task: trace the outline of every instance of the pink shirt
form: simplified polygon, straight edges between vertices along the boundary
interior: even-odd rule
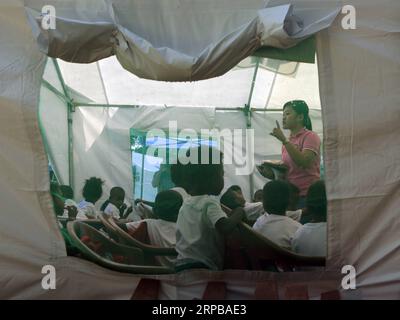
[[[320,139],[317,134],[304,128],[292,137],[292,134],[289,138],[290,143],[296,147],[301,151],[306,150],[310,150],[314,152],[317,156],[314,162],[309,169],[305,169],[297,166],[291,158],[286,149],[285,146],[282,146],[282,160],[288,168],[287,176],[287,180],[297,186],[300,190],[300,196],[306,196],[308,189],[312,183],[320,179]]]

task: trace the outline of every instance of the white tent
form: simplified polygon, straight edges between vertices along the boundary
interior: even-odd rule
[[[282,62],[281,67],[274,61],[276,68],[270,70],[260,67],[260,61],[272,62],[263,58],[253,59],[259,63],[246,63],[250,58],[239,64],[243,68],[237,68],[220,77],[202,81],[181,83],[144,80],[137,77],[124,70],[114,58],[108,58],[99,62],[85,65],[49,60],[45,70],[39,106],[39,115],[52,164],[61,183],[72,183],[75,191],[81,189],[85,179],[91,176],[102,176],[106,183],[105,198],[113,185],[122,185],[131,199],[133,194],[132,171],[130,147],[130,129],[148,131],[155,128],[168,129],[170,121],[176,121],[178,131],[189,127],[199,133],[201,129],[241,129],[244,141],[246,128],[254,130],[255,141],[253,146],[246,147],[243,141],[243,154],[247,153],[248,163],[253,153],[257,164],[263,159],[280,157],[280,145],[269,133],[281,116],[280,109],[285,102],[300,97],[306,97],[309,104],[314,108],[311,113],[315,131],[322,136],[322,127],[319,100],[317,65],[293,62]],[[226,186],[239,183],[250,200],[254,190],[262,187],[265,181],[255,169],[250,175],[235,175],[237,164],[225,165],[226,177]],[[252,105],[253,115],[247,120],[244,107],[249,101]],[[71,166],[69,160],[68,117],[71,125]],[[68,111],[68,96],[75,109],[73,113]],[[228,150],[228,157],[236,150]],[[64,96],[63,85],[67,92]]]
[[[293,0],[291,8],[282,1],[151,1],[52,1],[57,10],[56,29],[42,30],[39,14],[46,1],[5,1],[0,5],[0,51],[1,163],[0,269],[3,298],[129,298],[141,277],[110,271],[83,260],[68,257],[54,216],[49,191],[48,163],[43,141],[49,146],[49,155],[62,182],[85,176],[94,168],[108,173],[105,179],[122,181],[121,173],[131,171],[129,153],[123,154],[127,128],[134,127],[144,129],[165,125],[167,119],[193,119],[184,127],[209,128],[216,126],[246,128],[242,113],[214,108],[243,107],[248,101],[248,91],[238,91],[231,95],[217,95],[224,90],[229,91],[229,78],[234,72],[247,73],[249,69],[228,71],[261,46],[287,48],[316,32],[319,85],[324,132],[324,157],[329,205],[328,224],[328,256],[326,272],[310,273],[273,274],[268,272],[189,272],[172,276],[153,276],[163,280],[160,298],[191,298],[196,295],[196,286],[204,286],[210,278],[228,282],[228,297],[251,298],[258,282],[275,279],[282,289],[289,283],[307,283],[310,287],[310,296],[317,296],[325,290],[340,289],[342,266],[353,265],[357,272],[357,290],[341,291],[345,298],[398,298],[399,266],[397,212],[399,204],[399,147],[393,144],[400,133],[397,124],[399,65],[399,4],[395,1],[353,1],[357,17],[357,29],[343,30],[337,1],[310,2]],[[42,124],[48,132],[73,132],[73,147],[62,139],[66,134],[41,136],[38,113],[39,97],[47,55],[72,62],[93,63],[82,67],[60,62],[61,78],[56,68],[48,67],[43,78],[52,86],[43,85],[40,107]],[[269,98],[258,84],[274,81],[266,78],[254,86],[252,106],[278,108],[288,96],[275,90]],[[255,146],[266,146],[264,125],[274,119],[271,112],[253,112],[251,123],[256,133]],[[113,55],[129,71],[143,78],[159,80],[189,81],[220,77],[193,84],[157,84],[123,73],[120,79],[114,77],[120,67],[114,58],[98,61]],[[44,290],[41,285],[43,265],[54,265],[57,272],[57,290]],[[57,92],[64,93],[64,84],[53,80],[62,78],[71,90],[71,98],[80,103],[71,116]],[[207,98],[195,94],[208,89],[206,82],[212,87],[228,85]],[[266,155],[278,154],[277,149],[256,149],[256,162]],[[106,163],[97,159],[106,146],[115,145]],[[156,94],[183,92],[176,100],[156,99]],[[118,105],[119,109],[87,107],[93,103],[99,105]],[[318,97],[310,105],[319,108]],[[293,98],[303,92],[292,90]],[[242,79],[252,80],[251,72]],[[83,82],[80,73],[91,80]],[[112,167],[115,162],[126,167]],[[73,151],[73,158],[64,157]],[[191,117],[183,117],[186,111]]]

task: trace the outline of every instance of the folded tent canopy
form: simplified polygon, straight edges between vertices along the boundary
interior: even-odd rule
[[[38,16],[45,1],[6,1],[1,3],[0,54],[1,154],[1,184],[0,249],[3,290],[0,296],[7,298],[129,298],[140,277],[116,273],[77,259],[66,257],[65,248],[53,212],[48,188],[47,159],[40,134],[37,111],[41,79],[47,55],[74,62],[87,63],[115,55],[123,67],[141,77],[159,80],[180,81],[205,79],[223,74],[261,46],[290,47],[308,35],[316,33],[322,115],[324,123],[324,154],[329,205],[328,226],[328,257],[327,270],[319,275],[311,274],[276,275],[227,272],[214,274],[233,284],[229,297],[250,297],[257,282],[273,277],[283,286],[289,278],[296,283],[308,282],[313,294],[319,295],[326,285],[340,287],[342,265],[353,265],[357,272],[357,291],[342,291],[344,297],[379,298],[398,298],[397,286],[400,276],[398,271],[399,257],[396,253],[399,247],[397,213],[400,197],[398,161],[400,147],[393,143],[399,135],[397,113],[399,72],[399,4],[395,1],[353,1],[357,16],[357,30],[343,30],[336,1],[322,1],[309,7],[309,1],[292,1],[293,16],[283,1],[269,1],[268,8],[264,8],[264,1],[171,1],[72,1],[53,1],[57,12],[57,29],[44,31],[38,27]],[[189,297],[181,288],[191,288],[198,277],[206,282],[210,274],[193,272],[184,276],[165,276],[177,285],[166,284],[162,294],[169,298]],[[41,269],[44,264],[53,264],[57,272],[57,290],[43,290]]]

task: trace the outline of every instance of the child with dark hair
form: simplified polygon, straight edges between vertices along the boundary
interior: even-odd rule
[[[310,256],[326,256],[327,241],[326,236],[326,231],[327,227],[326,225],[327,203],[325,185],[324,181],[320,180],[311,185],[308,191],[306,199],[306,204],[307,214],[311,222],[305,224],[297,231],[292,240],[292,250],[298,253]]]
[[[172,182],[176,185],[170,190],[173,190],[177,192],[182,196],[183,200],[191,196],[187,193],[187,188],[185,176],[184,171],[185,168],[183,164],[180,163],[179,158],[176,164],[172,164],[170,169],[171,173],[171,178]]]
[[[67,202],[68,200],[63,196],[61,188],[57,183],[53,182],[50,185],[50,191],[52,196],[54,209],[55,212],[58,217],[65,218],[75,219],[77,215],[78,211],[76,205]]]
[[[60,185],[60,189],[62,194],[64,198],[69,199],[74,199],[74,193],[72,187],[68,185]]]
[[[176,250],[178,254],[176,265],[176,271],[192,268],[205,268],[215,270],[221,270],[223,266],[224,248],[224,236],[232,232],[237,225],[243,218],[244,212],[242,208],[236,208],[229,217],[222,210],[217,197],[224,187],[224,173],[222,161],[222,153],[215,149],[207,146],[201,146],[196,148],[192,148],[187,152],[187,156],[190,160],[185,169],[185,178],[187,182],[187,190],[191,197],[185,200],[179,213],[177,224],[177,236]]]
[[[264,190],[261,189],[257,190],[254,194],[253,199],[253,203],[260,202],[264,201],[263,200],[263,191]]]
[[[157,194],[154,205],[153,210],[154,215],[159,219],[170,222],[176,223],[178,217],[179,211],[183,203],[182,196],[177,192],[173,190],[167,190]]]
[[[68,185],[60,185],[60,191],[65,200],[65,206],[68,207],[78,207],[77,203],[73,200],[74,198],[74,193],[72,188]],[[64,217],[67,217],[67,210],[64,210]]]
[[[112,189],[111,187],[109,199],[104,202],[101,207],[100,210],[106,214],[111,216],[116,219],[124,218],[129,215],[132,211],[132,207],[128,208],[125,213],[126,206],[124,203],[125,196],[125,192],[123,188],[119,187],[113,187]]]
[[[229,187],[225,193],[221,196],[220,203],[233,210],[239,207],[243,208],[246,217],[245,222],[251,225],[256,221],[258,217],[265,213],[261,202],[254,203],[250,203],[245,200],[242,190],[240,186],[234,185]]]
[[[298,222],[300,222],[302,215],[303,210],[301,209],[297,209],[298,204],[300,197],[300,189],[295,185],[287,181],[289,188],[289,201],[288,208],[286,212],[286,215],[294,220]]]
[[[171,164],[170,166],[170,170],[171,180],[175,186],[170,189],[177,192],[182,196],[183,200],[184,200],[190,196],[187,191],[186,180],[184,175],[184,171],[185,167],[184,165],[180,163],[179,158],[176,164]],[[152,210],[154,206],[154,202],[148,201],[138,198],[139,199],[135,199],[134,204],[137,205],[141,203],[148,207],[148,211]]]
[[[61,191],[60,187],[57,183],[53,182],[51,182],[50,187],[50,192],[52,196],[54,210],[57,216],[63,216],[64,212],[64,199],[61,193]]]
[[[77,213],[77,209],[75,206],[71,206],[65,207],[65,199],[62,194],[60,186],[57,183],[53,182],[50,185],[50,192],[52,197],[54,210],[57,217],[61,217],[66,218],[75,219]],[[62,225],[60,221],[58,221],[58,224],[66,245],[67,255],[76,255],[79,251],[74,245],[72,240],[66,228]]]
[[[221,197],[220,202],[227,207],[232,210],[236,209],[236,208],[240,207],[244,208],[245,202],[246,202],[244,198],[240,187],[235,185],[230,187],[229,187]]]
[[[102,187],[104,183],[100,178],[92,177],[85,181],[82,194],[84,198],[78,205],[79,212],[77,218],[82,219],[95,219],[98,215],[95,207],[95,203],[101,198],[103,192]]]
[[[286,211],[289,204],[290,190],[288,185],[286,182],[279,180],[274,180],[266,184],[263,189],[263,206],[265,210],[265,214],[258,218],[253,227],[252,228],[280,246],[287,249],[291,249],[291,240],[299,227],[301,227],[301,224],[286,216]]]
[[[129,232],[134,232],[139,227],[141,223],[146,222],[149,239],[151,244],[158,247],[175,247],[176,241],[176,223],[181,206],[183,202],[182,196],[177,192],[172,190],[168,190],[157,193],[153,209],[153,212],[156,218],[154,219],[144,219],[144,220],[127,223],[126,226]],[[163,257],[161,256],[157,258],[162,265],[174,266],[175,258],[171,257]]]

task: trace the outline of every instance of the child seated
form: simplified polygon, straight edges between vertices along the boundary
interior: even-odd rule
[[[224,205],[232,210],[237,209],[235,208],[241,207],[243,208],[246,202],[239,186],[234,185],[230,187],[226,190],[226,192],[221,196],[220,203]]]
[[[78,205],[79,213],[78,211],[77,219],[94,219],[98,217],[98,213],[95,207],[95,203],[101,198],[102,194],[102,186],[104,182],[100,178],[92,177],[86,180],[85,183],[82,194],[84,198]]]
[[[243,195],[242,189],[238,185],[233,185],[227,189],[227,190],[223,195],[220,200],[222,204],[233,210],[234,208],[242,207],[245,213],[246,219],[246,223],[253,224],[257,219],[260,216],[264,213],[264,208],[263,210],[262,202],[252,203],[246,202],[246,201]]]
[[[116,219],[124,218],[132,212],[132,207],[128,208],[125,213],[126,206],[124,203],[125,196],[125,192],[123,188],[119,187],[113,187],[110,191],[110,195],[108,200],[103,203],[100,210]]]
[[[61,194],[62,192],[60,186],[56,183],[52,182],[50,185],[50,192],[52,197],[54,210],[57,217],[60,217],[74,219],[77,213],[77,207],[65,207],[65,198]],[[58,224],[66,245],[67,255],[74,255],[78,253],[78,249],[74,245],[72,240],[67,230],[59,220]]]
[[[68,185],[60,185],[60,190],[62,195],[65,199],[69,199],[73,200],[74,198],[74,193],[72,188]]]
[[[327,241],[326,222],[327,203],[325,185],[323,181],[318,181],[311,185],[308,191],[306,199],[306,206],[308,214],[312,222],[307,223],[297,230],[292,240],[292,251],[309,256],[326,256]]]
[[[53,202],[54,210],[57,216],[61,218],[68,218],[72,220],[76,218],[78,212],[77,207],[73,203],[67,202],[68,200],[63,196],[61,186],[54,182],[53,181],[50,185],[50,191],[52,196]]]
[[[187,190],[186,182],[184,178],[184,165],[180,163],[179,158],[176,164],[172,164],[170,169],[171,173],[171,179],[175,186],[171,189],[177,192],[182,196],[183,200],[191,196],[187,193],[186,188]]]
[[[180,163],[179,158],[176,164],[171,164],[170,167],[171,179],[174,185],[170,190],[176,191],[177,192],[182,196],[183,200],[191,196],[186,191],[187,188],[185,179],[183,178],[184,170],[184,165]],[[141,203],[147,206],[148,207],[150,207],[149,210],[154,206],[154,202],[148,201],[141,199],[136,199],[135,201],[135,205]]]
[[[287,216],[298,222],[302,221],[301,220],[303,210],[301,209],[297,209],[298,204],[300,196],[300,189],[295,185],[289,182],[287,182],[289,187],[289,204],[286,212],[286,216]]]
[[[176,243],[176,223],[179,211],[183,202],[181,195],[177,192],[172,190],[166,190],[158,193],[155,200],[153,211],[157,219],[146,219],[139,221],[131,222],[126,224],[129,233],[134,232],[139,227],[142,222],[146,222],[147,228],[147,232],[150,242],[150,244],[159,247],[167,247],[165,248],[175,247]],[[158,258],[159,262],[163,265],[173,266],[175,262],[175,257],[164,257],[160,256]]]
[[[53,203],[53,207],[57,217],[63,217],[64,213],[64,199],[62,195],[61,194],[60,186],[57,183],[53,182],[50,185],[50,192],[52,197]]]
[[[263,200],[262,201],[263,197],[263,191],[264,190],[261,189],[257,190],[254,194],[253,198],[253,202],[262,202]]]
[[[65,206],[66,208],[73,207],[77,208],[78,207],[77,203],[73,200],[74,198],[74,193],[72,188],[68,185],[60,185],[60,187],[61,195],[64,197],[65,201]],[[65,208],[63,217],[68,217],[68,210],[66,209]]]
[[[301,227],[301,224],[286,216],[286,212],[289,201],[289,187],[286,182],[279,180],[274,180],[266,184],[263,189],[263,206],[266,212],[265,214],[258,218],[253,227],[253,229],[283,248],[291,249],[291,240],[299,227]]]
[[[187,182],[188,190],[187,190],[191,197],[185,200],[179,213],[177,222],[176,245],[176,250],[178,253],[175,271],[179,271],[190,268],[205,268],[213,270],[221,270],[223,266],[224,249],[225,247],[224,235],[228,234],[234,229],[244,216],[244,212],[242,208],[238,208],[233,211],[229,217],[223,212],[217,197],[224,187],[224,173],[222,161],[222,154],[215,149],[206,146],[188,149],[187,156],[190,161],[186,166],[184,173],[184,177]]]

